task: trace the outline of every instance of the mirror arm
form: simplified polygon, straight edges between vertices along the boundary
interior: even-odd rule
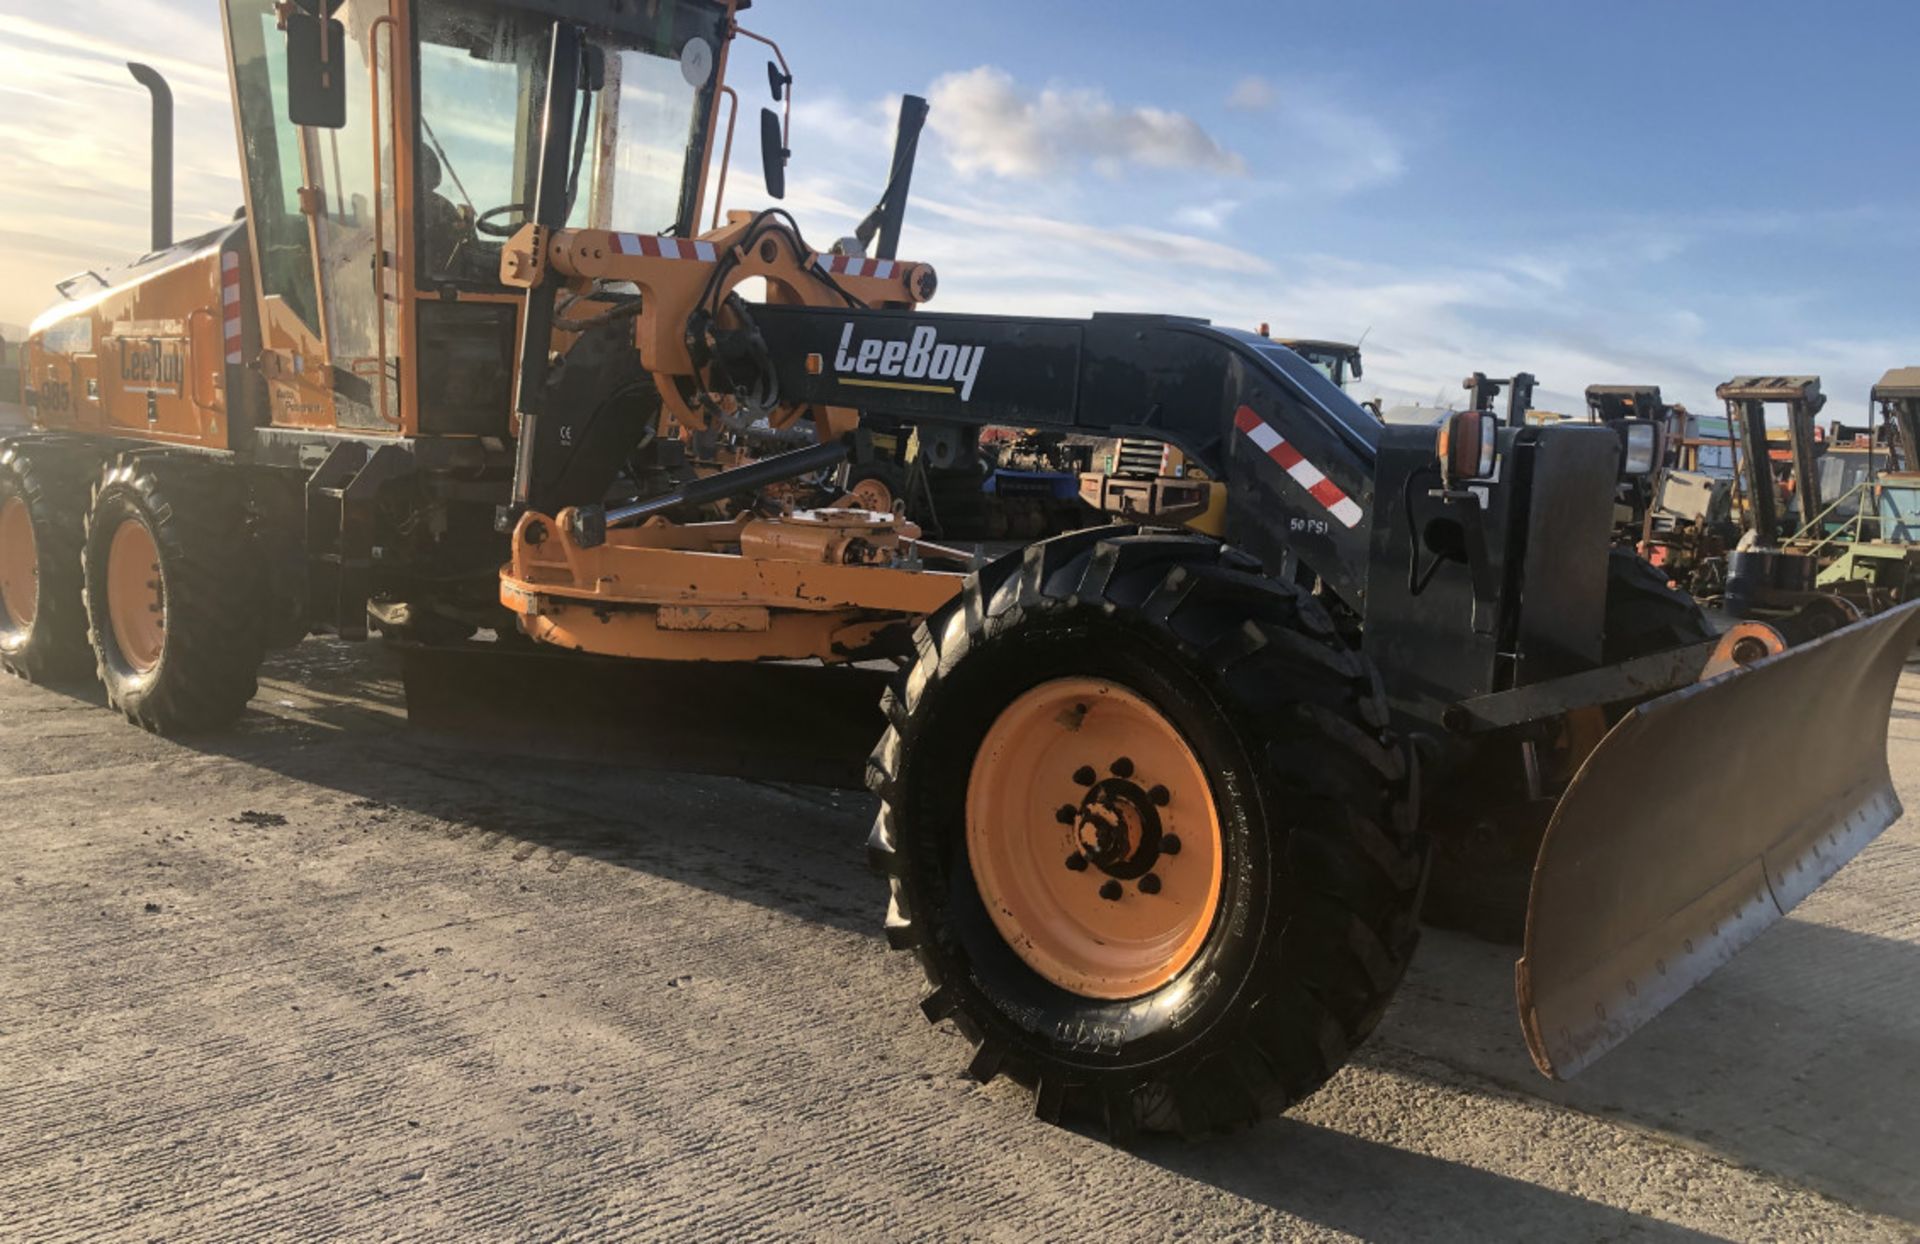
[[[779,64],[781,72],[787,83],[787,88],[782,97],[782,146],[787,148],[791,146],[790,132],[792,88],[793,76],[782,51],[776,42],[767,37],[746,29],[735,22],[732,28],[732,34],[741,35],[762,43],[769,47]]]

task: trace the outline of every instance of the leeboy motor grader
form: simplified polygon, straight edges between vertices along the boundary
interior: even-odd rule
[[[713,217],[738,98],[724,83],[743,5],[711,0],[301,0],[222,3],[247,204],[232,224],[173,246],[161,212],[153,252],[124,269],[84,275],[32,330],[24,380],[35,426],[0,453],[0,587],[8,667],[46,681],[94,672],[128,718],[162,733],[215,727],[242,711],[264,648],[314,630],[451,640],[490,623],[559,650],[686,663],[893,657],[901,667],[868,775],[880,802],[868,850],[890,885],[885,937],[917,958],[932,987],[921,1008],[966,1035],[974,1075],[1028,1085],[1043,1118],[1199,1132],[1290,1106],[1331,1076],[1380,1019],[1413,951],[1430,860],[1493,863],[1450,886],[1464,902],[1513,878],[1527,897],[1516,993],[1523,1037],[1543,1073],[1570,1076],[1625,1038],[1795,904],[1899,815],[1884,756],[1887,707],[1920,618],[1911,605],[1798,645],[1792,627],[1747,623],[1720,637],[1652,571],[1607,549],[1621,449],[1608,428],[1510,426],[1470,410],[1434,430],[1383,426],[1295,352],[1255,335],[1176,316],[1098,315],[1086,320],[928,313],[933,270],[895,255],[911,141],[874,216],[856,239],[822,254],[781,210]],[[1071,534],[971,569],[896,514],[778,505],[779,483],[862,458],[864,414],[951,446],[985,424],[1168,441],[1228,488],[1224,537],[1122,526]],[[1719,739],[1727,757],[1675,783],[1662,759]],[[771,192],[783,178],[785,122],[761,114]],[[769,67],[775,94],[791,99],[784,60]]]

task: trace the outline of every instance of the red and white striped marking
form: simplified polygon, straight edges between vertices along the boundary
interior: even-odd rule
[[[1356,526],[1364,515],[1361,507],[1248,406],[1241,405],[1235,413],[1235,427],[1282,468],[1338,521],[1348,528]]]
[[[864,276],[890,280],[895,268],[894,260],[870,259],[854,256],[820,256],[820,263],[830,273],[860,277]]]
[[[243,309],[241,301],[241,264],[239,254],[227,251],[222,257],[222,271],[221,276],[225,362],[230,365],[240,365],[243,360]]]
[[[715,245],[706,241],[677,239],[663,236],[616,233],[611,236],[615,253],[678,260],[691,260],[714,262],[717,256]]]

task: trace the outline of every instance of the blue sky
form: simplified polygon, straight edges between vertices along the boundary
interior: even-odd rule
[[[1177,312],[1300,335],[1368,337],[1363,396],[1450,401],[1467,371],[1535,371],[1547,406],[1571,410],[1589,382],[1654,381],[1696,409],[1712,409],[1714,383],[1743,371],[1820,372],[1838,415],[1863,411],[1867,386],[1887,367],[1920,362],[1920,312],[1909,292],[1920,269],[1920,179],[1910,58],[1920,39],[1920,6],[1910,4],[1698,3],[1069,3],[1064,0],[759,0],[742,21],[781,41],[798,77],[791,204],[817,247],[848,230],[879,189],[898,92],[928,93],[935,105],[903,251],[938,264],[945,308],[1067,315],[1105,308]],[[0,12],[0,148],[16,155],[0,166],[0,321],[24,322],[43,302],[51,278],[141,246],[144,135],[135,88],[118,84],[116,31],[132,31],[182,90],[182,224],[224,217],[238,197],[211,2],[176,0],[78,0],[28,17]],[[734,77],[751,111],[766,99],[759,49],[743,42]],[[731,206],[759,198],[746,126]]]

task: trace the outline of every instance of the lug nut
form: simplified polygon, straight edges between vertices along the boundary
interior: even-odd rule
[[[1066,858],[1065,865],[1068,869],[1076,872],[1087,870],[1088,862],[1083,854],[1076,852]]]
[[[1109,880],[1104,883],[1099,892],[1101,898],[1110,901],[1118,901],[1122,896],[1122,888],[1118,880]]]
[[[1078,814],[1077,809],[1072,805],[1062,805],[1055,814],[1057,822],[1064,825],[1071,825],[1077,820]]]
[[[1114,775],[1123,779],[1130,778],[1134,772],[1134,763],[1128,758],[1123,756],[1115,760],[1110,767],[1111,771]]]
[[[1153,804],[1164,807],[1170,803],[1170,791],[1163,785],[1155,785],[1148,793],[1150,799]]]
[[[1073,773],[1073,781],[1077,784],[1083,786],[1092,786],[1097,779],[1097,775],[1091,766],[1082,766]]]
[[[1179,855],[1181,848],[1181,842],[1177,834],[1167,833],[1162,836],[1159,845],[1159,851],[1165,855]]]
[[[1161,882],[1157,875],[1150,872],[1141,877],[1137,884],[1140,891],[1147,895],[1157,894],[1161,889]]]

